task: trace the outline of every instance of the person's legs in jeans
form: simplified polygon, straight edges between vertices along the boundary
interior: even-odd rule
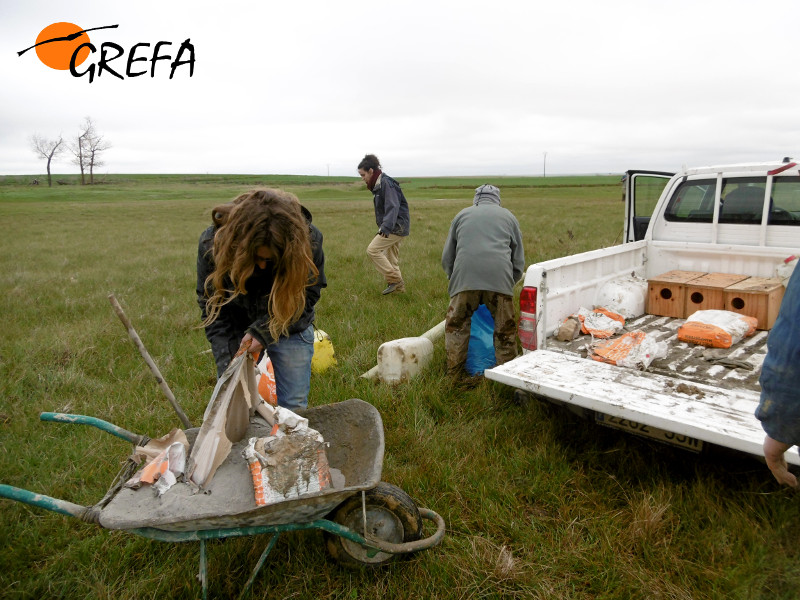
[[[308,395],[310,389],[311,361],[314,351],[314,335],[313,324],[306,329],[302,332],[283,338],[267,347],[267,354],[271,360],[275,376],[278,405],[293,411],[307,409]]]

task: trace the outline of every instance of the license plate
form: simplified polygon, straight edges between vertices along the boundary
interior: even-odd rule
[[[595,421],[605,426],[621,430],[696,452],[701,452],[703,445],[703,441],[681,434],[679,434],[619,417],[612,416],[601,413],[595,413]]]

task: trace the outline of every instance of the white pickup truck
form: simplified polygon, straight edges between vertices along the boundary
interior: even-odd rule
[[[672,270],[745,275],[772,279],[786,258],[800,251],[800,166],[788,158],[776,162],[686,169],[679,173],[628,171],[625,181],[626,197],[624,244],[529,265],[520,296],[520,337],[525,353],[514,360],[486,371],[486,377],[563,406],[602,424],[699,452],[706,443],[762,456],[763,430],[754,415],[760,392],[758,379],[765,354],[768,331],[761,330],[731,347],[727,363],[704,359],[704,347],[678,341],[676,332],[685,319],[645,314],[627,321],[624,329],[644,331],[667,343],[668,356],[655,360],[643,370],[622,367],[585,358],[591,337],[585,334],[572,341],[558,341],[554,335],[563,321],[581,308],[594,309],[600,290],[617,280],[648,280]],[[797,453],[786,453],[787,461],[800,466]]]

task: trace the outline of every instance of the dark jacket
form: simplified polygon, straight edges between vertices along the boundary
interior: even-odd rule
[[[379,228],[379,233],[386,234],[394,234],[400,236],[408,236],[410,232],[410,218],[408,204],[400,186],[394,179],[382,172],[379,184],[373,191],[374,196],[373,200],[374,204],[376,223]]]
[[[241,339],[246,332],[254,336],[265,348],[275,341],[269,331],[268,299],[273,286],[273,271],[269,261],[265,270],[256,269],[245,285],[247,294],[237,296],[229,303],[223,306],[216,320],[205,328],[206,337],[210,342],[219,374],[226,368],[238,349]],[[324,268],[323,235],[313,224],[311,214],[305,207],[301,207],[309,227],[313,259],[319,273],[314,283],[306,288],[305,308],[299,319],[290,325],[288,335],[304,331],[314,321],[316,304],[320,296],[321,289],[327,286]],[[214,270],[213,253],[213,239],[219,224],[211,226],[202,233],[199,240],[197,262],[197,300],[203,320],[206,316],[206,304],[205,281]]]

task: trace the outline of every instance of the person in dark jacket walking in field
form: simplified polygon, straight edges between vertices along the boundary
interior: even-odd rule
[[[231,202],[214,208],[212,214],[214,224],[200,235],[197,260],[197,298],[206,335],[211,345],[219,376],[223,373],[238,349],[250,342],[249,352],[266,351],[274,370],[278,405],[293,410],[307,408],[314,343],[313,323],[321,289],[327,285],[324,270],[323,235],[311,222],[311,214],[292,194],[274,189],[259,189],[242,194]]]
[[[380,162],[375,155],[367,154],[358,165],[358,172],[368,188],[373,194],[375,217],[378,231],[366,250],[379,273],[385,278],[387,286],[381,293],[385,295],[394,292],[405,292],[405,286],[399,265],[399,249],[403,239],[410,234],[410,219],[408,203],[398,182],[382,172]]]
[[[442,254],[442,266],[449,280],[450,303],[446,314],[445,339],[448,375],[458,378],[464,375],[463,371],[466,361],[473,313],[482,304],[486,305],[494,320],[494,334],[493,339],[497,364],[502,364],[516,357],[516,325],[513,302],[513,288],[524,272],[524,249],[518,221],[510,211],[500,206],[500,190],[493,185],[485,184],[476,189],[473,205],[460,211],[452,221]]]
[[[797,477],[789,471],[784,453],[794,445],[800,445],[800,390],[797,385],[800,380],[800,269],[796,268],[789,281],[776,320],[767,340],[767,354],[763,363],[760,381],[762,391],[755,415],[759,419],[766,434],[763,447],[766,462],[776,481],[794,488],[799,488]]]

